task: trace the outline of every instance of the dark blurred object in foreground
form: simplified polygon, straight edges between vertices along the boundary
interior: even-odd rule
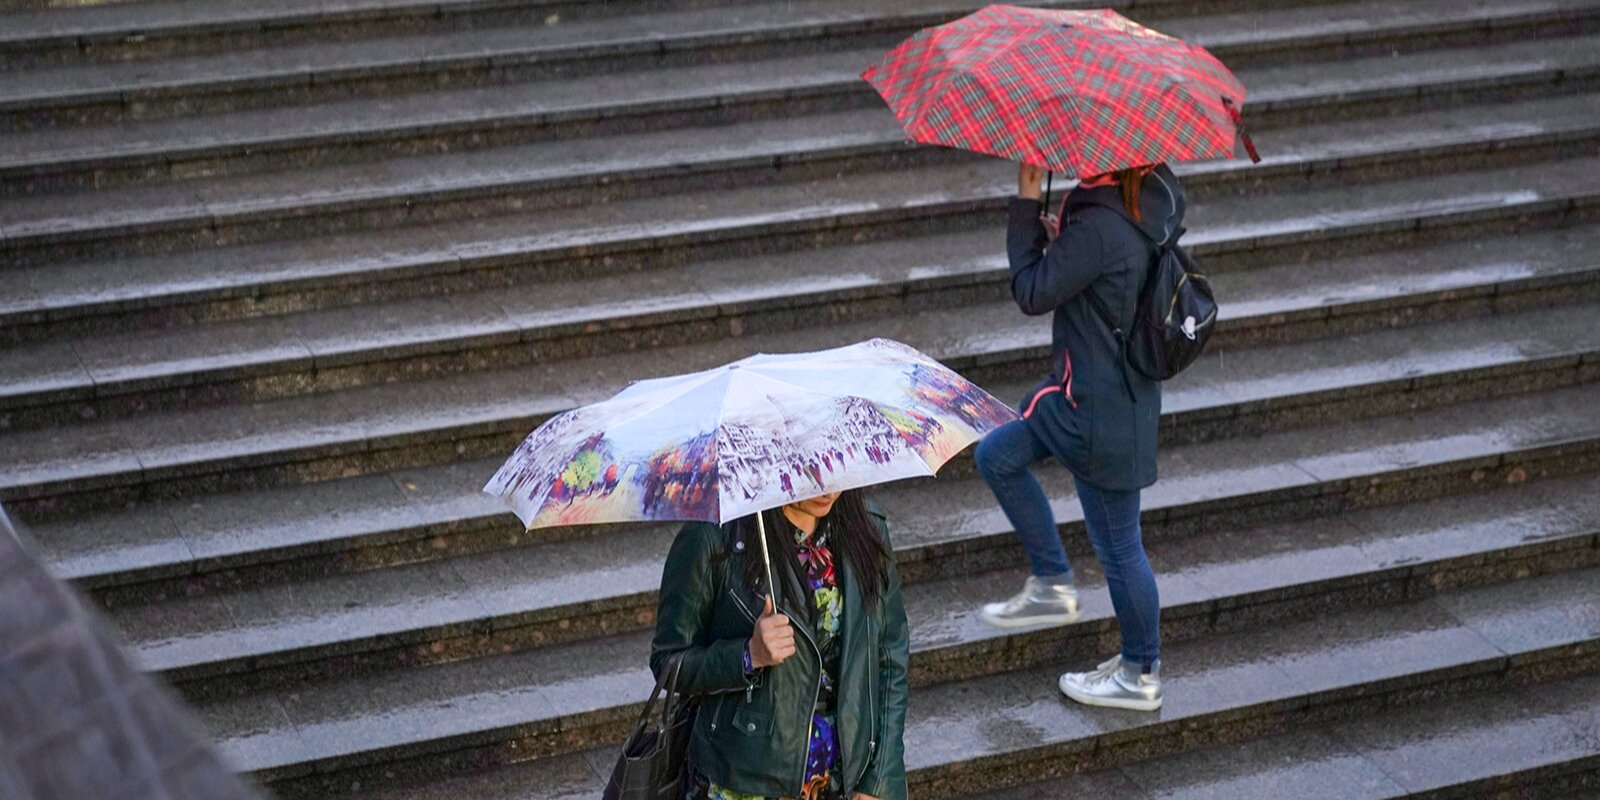
[[[258,800],[260,795],[235,776],[205,739],[179,702],[154,680],[134,669],[100,618],[64,583],[55,579],[26,546],[0,508],[0,798],[7,800]]]

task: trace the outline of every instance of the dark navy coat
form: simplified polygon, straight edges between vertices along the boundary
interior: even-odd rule
[[[1160,384],[1127,369],[1127,386],[1117,342],[1110,327],[1096,314],[1088,295],[1095,294],[1126,331],[1130,329],[1141,282],[1159,246],[1181,226],[1185,207],[1183,190],[1169,168],[1162,166],[1149,174],[1141,187],[1142,224],[1136,225],[1124,212],[1118,187],[1076,188],[1066,196],[1061,234],[1051,242],[1040,218],[1041,202],[1016,198],[1009,208],[1008,249],[1013,297],[1023,312],[1032,315],[1053,314],[1051,373],[1019,406],[1034,433],[1079,478],[1102,489],[1131,490],[1147,487],[1157,480],[1156,456],[1161,400]]]

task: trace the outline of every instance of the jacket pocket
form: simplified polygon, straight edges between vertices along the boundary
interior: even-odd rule
[[[1075,409],[1079,406],[1073,394],[1073,366],[1070,351],[1064,349],[1061,388],[1064,399]]]
[[[739,733],[747,736],[765,738],[770,735],[772,728],[772,716],[751,703],[742,703],[732,717],[731,726]]]

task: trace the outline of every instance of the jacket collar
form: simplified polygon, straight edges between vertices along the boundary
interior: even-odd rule
[[[1097,206],[1109,209],[1130,222],[1146,238],[1156,244],[1164,244],[1182,228],[1186,207],[1186,198],[1181,185],[1169,166],[1162,164],[1145,176],[1140,188],[1140,207],[1142,222],[1134,222],[1126,213],[1119,188],[1115,186],[1076,187],[1066,195],[1064,217],[1069,217],[1085,209]]]

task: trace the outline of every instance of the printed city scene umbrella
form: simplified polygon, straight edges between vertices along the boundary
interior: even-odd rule
[[[809,497],[911,477],[933,475],[940,466],[990,430],[1018,417],[1010,407],[924,354],[896,341],[878,339],[820,352],[754,356],[704,372],[637,382],[608,400],[560,414],[532,432],[483,489],[504,500],[529,529],[547,526],[646,520],[702,520],[718,524]]]
[[[1111,10],[1049,10],[996,5],[944,25],[922,29],[861,74],[887,102],[912,140],[978,152],[1041,166],[1073,178],[1168,161],[1233,157],[1235,138],[1242,138],[1252,160],[1259,160],[1239,121],[1246,90],[1225,66],[1203,48],[1146,28]]]

